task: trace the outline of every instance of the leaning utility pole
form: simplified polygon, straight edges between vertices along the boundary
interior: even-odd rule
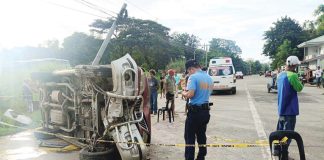
[[[126,10],[126,6],[128,6],[124,3],[118,15],[117,14],[117,18],[112,25],[106,37],[106,38],[102,44],[95,58],[92,63],[92,65],[98,65],[101,59],[103,54],[107,47],[107,46],[111,39],[113,32],[116,30],[118,22],[119,21],[123,18],[124,13]]]

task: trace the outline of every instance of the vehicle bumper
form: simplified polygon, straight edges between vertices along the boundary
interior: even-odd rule
[[[236,85],[232,84],[226,85],[215,85],[214,83],[213,90],[214,91],[218,91],[227,90],[231,90],[236,89]]]

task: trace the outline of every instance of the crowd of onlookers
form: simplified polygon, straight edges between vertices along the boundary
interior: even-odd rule
[[[302,76],[302,79],[303,83],[316,84],[318,88],[321,88],[321,83],[324,89],[324,69],[321,69],[320,65],[319,67],[318,65],[316,70],[311,70],[310,68],[306,67],[305,69],[301,69],[298,73],[301,78]]]
[[[166,71],[165,70],[161,71],[159,75],[157,75],[156,71],[152,69],[149,72],[150,75],[148,81],[149,81],[150,93],[151,94],[150,98],[151,110],[151,114],[157,114],[157,100],[159,92],[160,94],[160,99],[165,98],[171,101],[171,106],[170,106],[173,112],[174,112],[174,98],[178,98],[179,89],[181,90],[185,90],[186,84],[186,77],[187,77],[185,73],[181,74],[177,74],[176,70],[172,69],[170,69]],[[184,96],[180,98],[184,99]]]
[[[307,67],[299,69],[298,74],[298,75],[300,79],[303,83],[303,84],[306,83],[313,85],[315,85],[315,83],[318,88],[324,87],[324,69],[321,69],[320,65],[319,67],[318,65],[316,70],[313,70]],[[265,77],[271,76],[272,77],[276,77],[281,72],[285,70],[283,69],[279,68],[276,70],[272,71],[268,71],[265,73]],[[260,74],[261,76],[261,73]]]

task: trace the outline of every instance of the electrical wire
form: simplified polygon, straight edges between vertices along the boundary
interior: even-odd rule
[[[115,2],[114,0],[100,0],[106,2],[108,1],[113,4],[117,6],[118,5],[119,7],[120,4]]]
[[[95,14],[84,11],[77,9],[62,5],[57,3],[46,1],[48,3],[52,5],[58,6],[66,9],[74,11],[85,14],[101,18],[106,19],[107,17],[100,16]]]
[[[108,9],[103,9],[96,5],[92,3],[85,0],[74,0],[77,2],[90,8],[96,11],[98,11],[107,15],[111,16],[112,17],[116,17],[110,13],[106,12],[107,11],[104,11]],[[108,10],[109,11],[115,13],[115,12]]]
[[[101,10],[105,11],[106,10],[114,14],[119,14],[117,12],[104,8],[97,5],[93,3],[89,2],[85,0],[80,0],[82,1],[89,4],[90,5],[91,5]]]
[[[159,18],[153,15],[147,11],[139,7],[133,3],[127,0],[124,1],[126,2],[133,6],[144,13],[150,16],[156,20],[156,22]]]
[[[81,4],[85,6],[90,8],[91,9],[96,10],[94,11],[98,11],[105,14],[113,17],[113,15],[109,13],[108,13],[103,10],[97,8],[92,5],[91,5],[88,3],[82,0],[75,0],[76,2]]]

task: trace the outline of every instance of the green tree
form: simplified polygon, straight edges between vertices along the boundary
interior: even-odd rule
[[[242,71],[245,75],[248,72],[247,65],[240,56],[241,52],[242,52],[240,47],[236,45],[236,42],[232,40],[228,40],[219,38],[213,38],[210,42],[210,46],[208,54],[208,60],[212,58],[219,57],[231,57],[236,71]]]
[[[318,18],[316,18],[315,26],[316,24],[317,29],[316,29],[318,37],[319,36],[324,35],[324,4],[322,4],[314,11],[314,15]]]
[[[262,71],[266,71],[269,70],[269,64],[263,64],[259,62],[261,61],[257,60],[250,59],[246,61],[245,61],[247,69],[246,67],[246,69],[248,73],[253,74],[258,74]]]
[[[255,61],[253,67],[254,65],[254,72],[252,73],[256,74],[259,73],[262,69],[262,65],[259,60],[257,60]]]
[[[291,44],[292,47],[296,48],[297,52],[293,53],[301,59],[303,59],[303,50],[301,49],[297,49],[297,45],[305,41],[306,39],[306,35],[301,26],[294,20],[288,17],[282,17],[281,19],[274,23],[274,27],[271,27],[270,30],[266,31],[264,35],[264,40],[266,41],[263,48],[263,54],[270,57],[271,59],[275,59],[278,52],[279,46],[283,44],[284,40],[289,40]]]
[[[324,35],[324,6],[322,3],[321,5],[317,7],[318,8],[314,11],[314,15],[316,19],[315,21],[307,20],[303,23],[303,28],[307,36],[306,40],[309,40],[317,37],[320,36]]]
[[[201,58],[201,50],[198,50],[197,48],[199,44],[199,39],[197,36],[188,34],[189,33],[174,33],[171,35],[171,39],[170,42],[173,46],[178,52],[178,58],[186,57],[184,58],[187,59],[187,60],[196,58],[199,61]],[[195,56],[194,54],[195,52]]]
[[[175,69],[178,73],[182,73],[185,72],[185,62],[187,62],[183,59],[178,59],[180,60],[172,61],[167,65],[166,69]]]
[[[318,36],[317,34],[317,30],[314,22],[309,20],[306,20],[303,24],[303,29],[306,35],[306,40],[312,39],[317,37]]]
[[[93,36],[90,36],[84,33],[77,32],[75,33],[74,33],[70,36],[65,38],[63,43],[62,56],[69,60],[72,65],[85,64],[89,64],[93,61],[95,57],[97,52],[102,44],[102,40],[98,39]]]
[[[165,27],[159,23],[149,20],[144,20],[132,18],[126,18],[119,23],[117,29],[115,33],[116,37],[111,40],[111,42],[108,46],[108,50],[103,56],[102,62],[108,63],[112,60],[119,58],[128,53],[132,56],[139,65],[147,69],[151,68],[156,69],[164,68],[172,58],[173,59],[177,58],[178,54],[177,50],[173,48],[170,44],[169,28]],[[111,25],[113,20],[103,21],[96,20],[96,21],[90,25],[94,28],[93,31],[99,34],[105,32]]]
[[[263,72],[271,70],[270,69],[269,64],[267,63],[263,63],[261,64],[262,66],[261,71]]]
[[[279,46],[278,53],[277,52],[275,60],[277,61],[274,61],[272,66],[274,67],[272,68],[277,68],[282,66],[285,65],[285,62],[288,57],[288,56],[292,55],[296,55],[298,51],[295,47],[293,47],[291,42],[289,40],[285,40],[282,45]]]
[[[249,59],[246,61],[244,62],[246,63],[248,68],[247,67],[248,73],[249,74],[253,74],[254,69],[255,71],[254,66],[254,60],[253,59]]]
[[[228,57],[240,55],[242,52],[241,48],[235,44],[237,43],[236,42],[232,40],[228,40],[219,38],[213,38],[210,42],[210,46],[209,50],[212,51],[214,51],[223,54],[225,56],[230,56]]]

